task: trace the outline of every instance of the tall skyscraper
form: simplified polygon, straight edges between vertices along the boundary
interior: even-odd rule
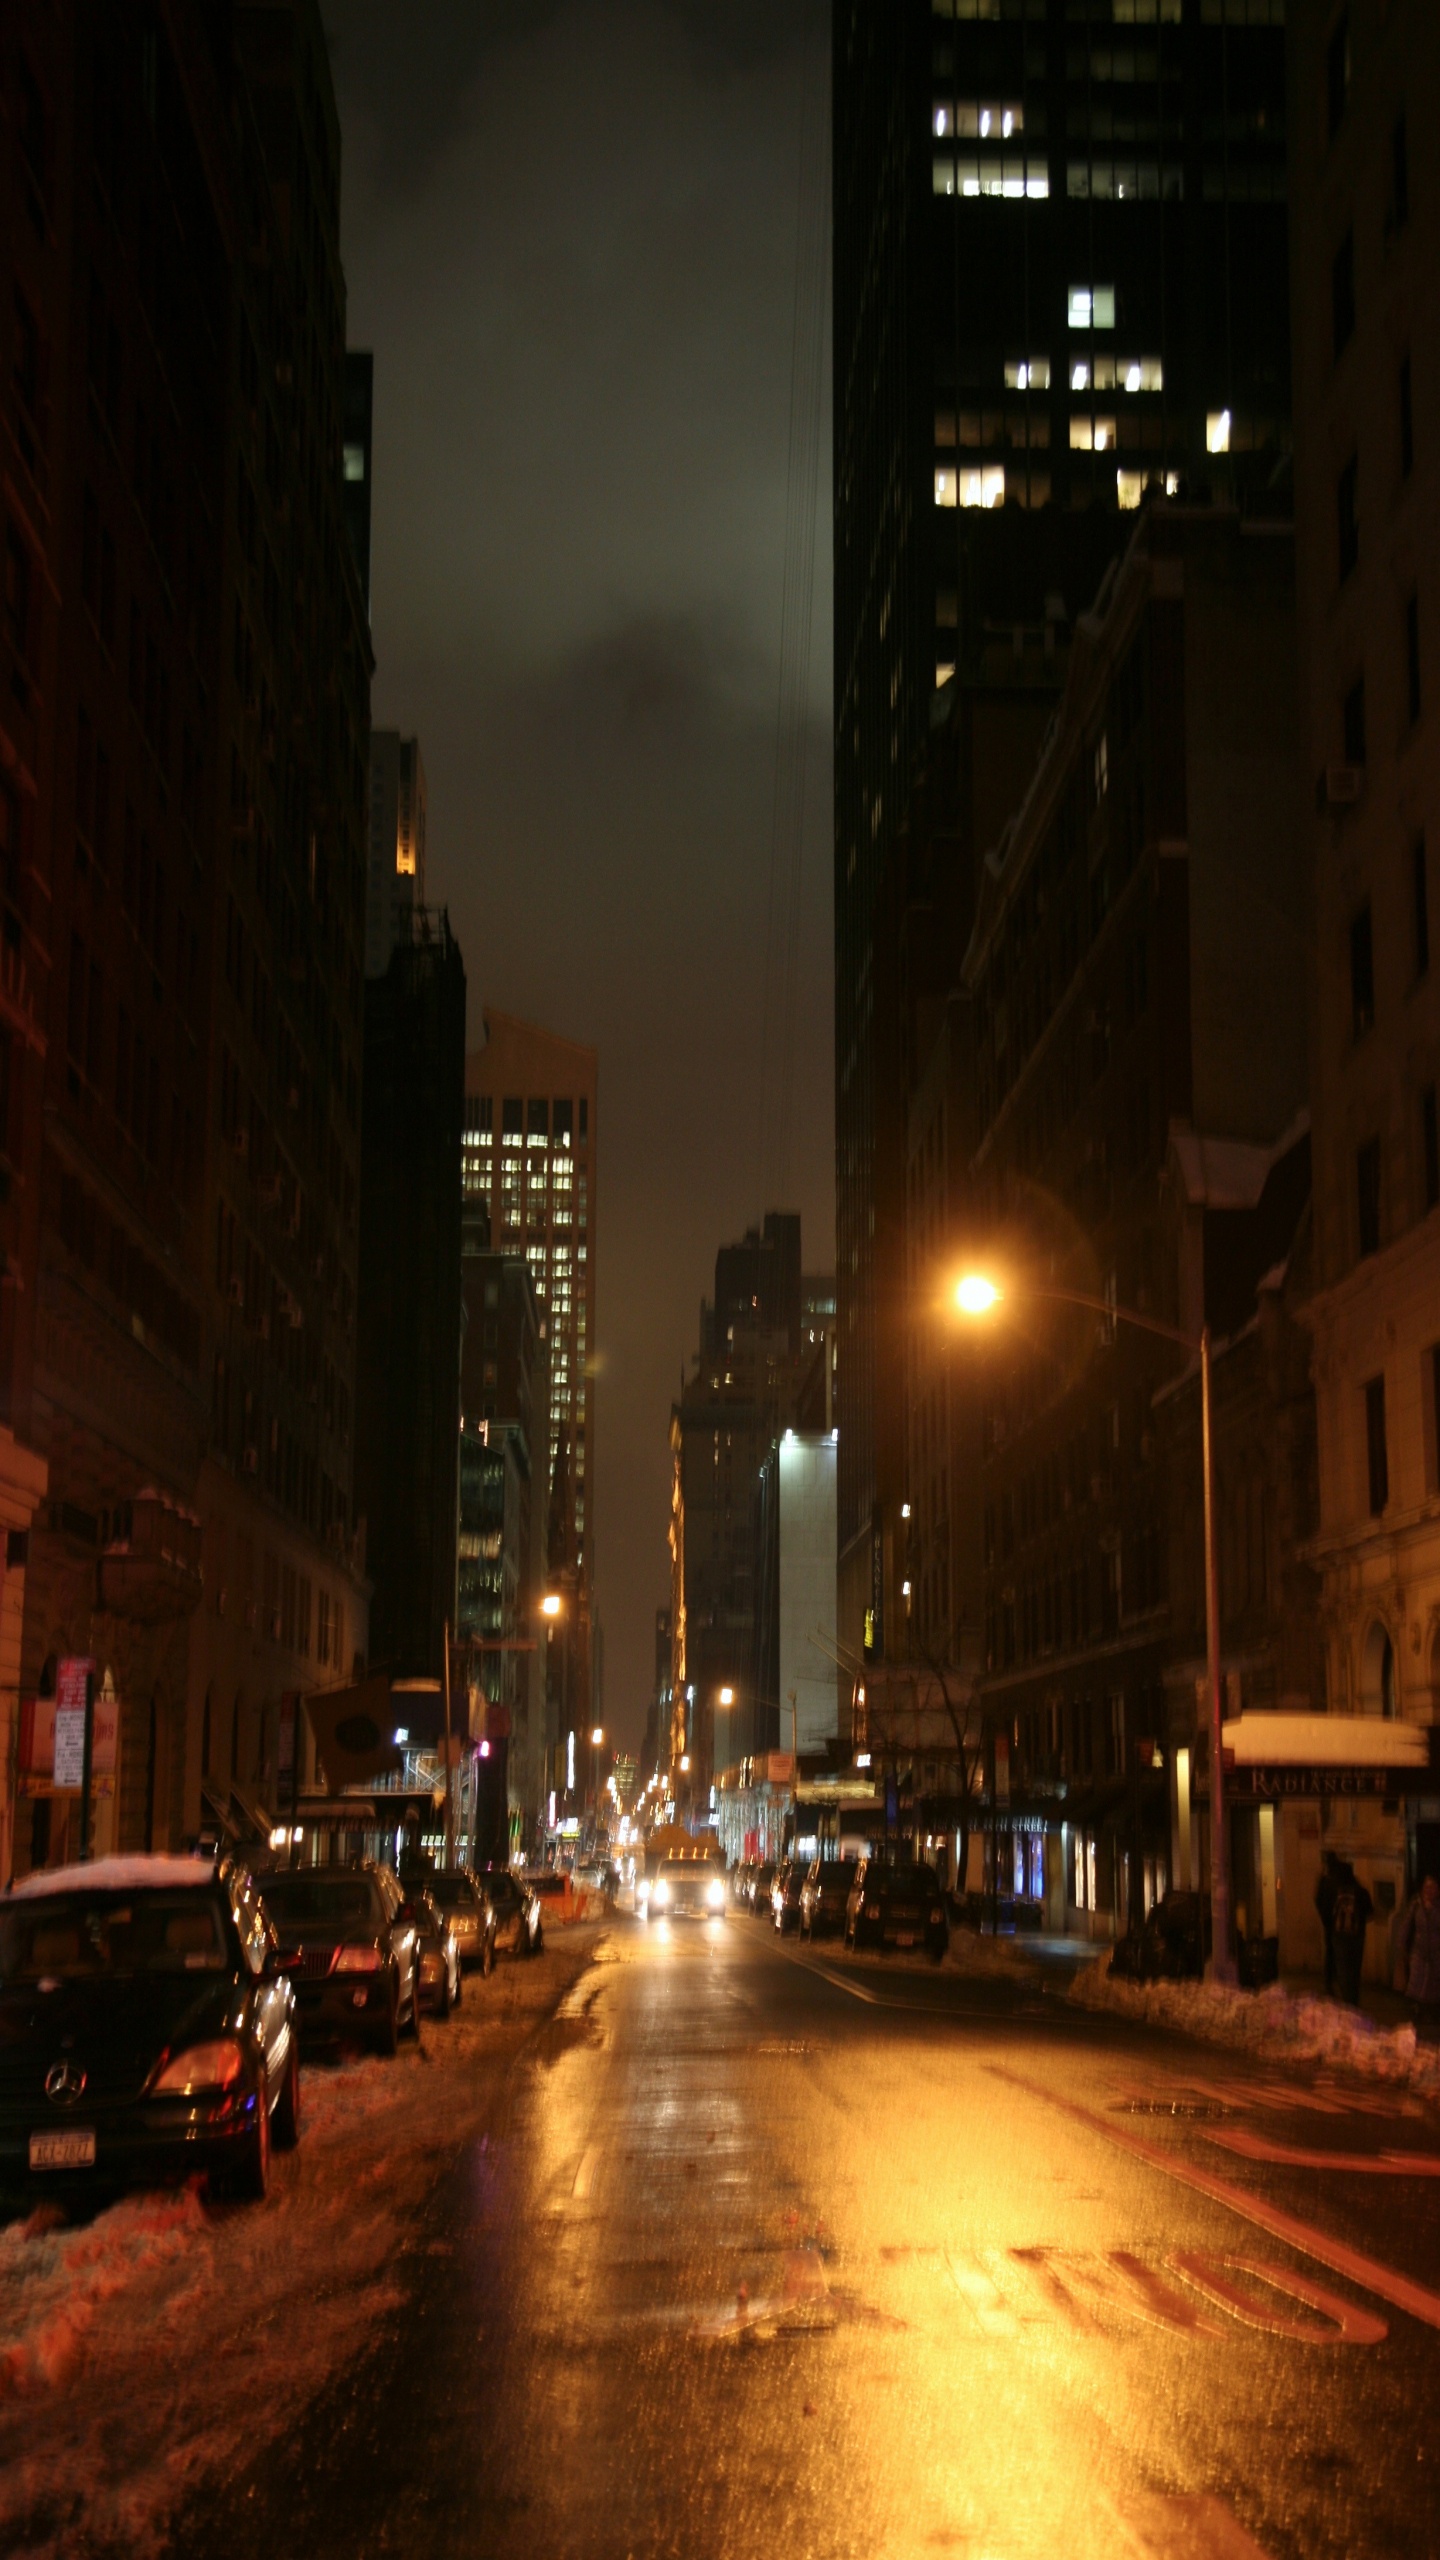
[[[409,941],[410,916],[425,905],[427,788],[418,739],[403,739],[396,731],[379,730],[371,732],[369,768],[369,819],[365,967],[367,977],[383,976],[393,949]]]
[[[274,1802],[282,1696],[346,1675],[367,1638],[351,1501],[369,639],[344,525],[339,468],[346,296],[339,254],[339,127],[315,0],[230,8],[10,13],[3,75],[18,148],[5,156],[10,471],[29,473],[29,494],[7,501],[7,721],[20,732],[0,793],[6,872],[7,1177],[0,1240],[19,1288],[0,1315],[0,1391],[27,1429],[49,1497],[24,1538],[25,1481],[0,1462],[9,1562],[0,1618],[0,1673],[27,1694],[53,1695],[62,1656],[77,1657],[115,1702],[113,1760],[93,1798],[93,1844],[130,1850],[172,1843],[244,1798]],[[78,1849],[78,1812],[34,1769],[12,1850],[20,1867]],[[35,1012],[41,885],[48,932],[48,1043]],[[13,1663],[12,1593],[25,1606],[20,1661]]]
[[[366,1568],[371,1582],[370,1659],[401,1677],[444,1675],[444,1626],[454,1624],[456,1600],[457,1477],[461,1347],[461,1130],[466,1003],[465,967],[444,911],[415,910],[408,942],[396,944],[384,975],[366,982],[360,1221],[359,1350],[356,1409],[355,1509],[367,1520]]]
[[[1019,791],[1038,743],[1062,645],[1148,483],[1256,503],[1285,461],[1288,409],[1283,0],[1264,0],[936,0],[836,0],[833,16],[836,1090],[842,1640],[858,1649],[867,1610],[882,1648],[893,1604],[902,1430],[906,1104],[974,920],[974,865]],[[955,757],[954,802],[938,845],[923,803],[925,771],[939,748]],[[919,835],[926,930],[907,939],[912,827]]]
[[[1440,103],[1440,15],[1424,0],[1347,11],[1302,0],[1292,10],[1297,569],[1299,579],[1305,778],[1312,816],[1313,952],[1311,1075],[1314,1145],[1314,1352],[1321,1519],[1313,1553],[1320,1570],[1329,1708],[1434,1722],[1440,1709],[1440,1001],[1440,675],[1440,581],[1433,533],[1440,487],[1440,252],[1429,145]],[[1434,1809],[1409,1800],[1411,1876],[1440,1856]],[[1401,1825],[1366,1814],[1375,1842]]]
[[[561,1739],[591,1722],[591,1624],[594,1564],[594,1381],[597,1143],[597,1058],[594,1050],[485,1007],[485,1044],[466,1057],[463,1183],[466,1201],[488,1205],[492,1248],[501,1254],[523,1253],[531,1271],[548,1353],[549,1389],[547,1468],[551,1493],[546,1567],[563,1604],[550,1636],[551,1688]]]

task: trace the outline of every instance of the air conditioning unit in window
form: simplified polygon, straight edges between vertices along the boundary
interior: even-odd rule
[[[1365,776],[1364,765],[1340,764],[1327,767],[1323,779],[1323,802],[1332,808],[1352,806],[1358,803],[1363,795]]]

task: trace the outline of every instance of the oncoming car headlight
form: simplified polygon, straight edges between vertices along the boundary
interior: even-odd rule
[[[668,1904],[670,1897],[670,1889],[668,1884],[662,1877],[653,1884],[649,1898],[653,1908],[663,1908]]]
[[[724,1909],[725,1889],[722,1879],[714,1878],[708,1884],[706,1898],[708,1908],[713,1911]]]

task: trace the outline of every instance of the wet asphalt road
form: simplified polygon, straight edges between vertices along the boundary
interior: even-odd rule
[[[1440,2122],[1415,2104],[1291,2068],[1274,2080],[1225,2054],[1102,2022],[1033,1991],[800,1950],[739,1916],[720,1924],[615,1923],[592,1964],[496,2088],[486,2125],[416,2206],[399,2310],[257,2470],[184,2521],[180,2548],[514,2560],[970,2555],[976,2560],[1143,2552],[1186,2560],[1440,2553]]]

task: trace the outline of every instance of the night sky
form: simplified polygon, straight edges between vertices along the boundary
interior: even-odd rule
[[[417,0],[323,0],[343,131],[343,234],[351,345],[374,348],[373,719],[420,735],[429,788],[429,899],[448,906],[467,964],[472,1045],[484,1000],[599,1048],[597,1598],[605,1635],[605,1713],[617,1741],[638,1740],[653,1669],[653,1610],[667,1599],[668,1415],[719,1245],[765,1207],[761,1065],[802,114],[828,83],[824,0]],[[830,509],[827,339],[789,1199],[803,1213],[807,1267],[833,1264],[830,870]]]

